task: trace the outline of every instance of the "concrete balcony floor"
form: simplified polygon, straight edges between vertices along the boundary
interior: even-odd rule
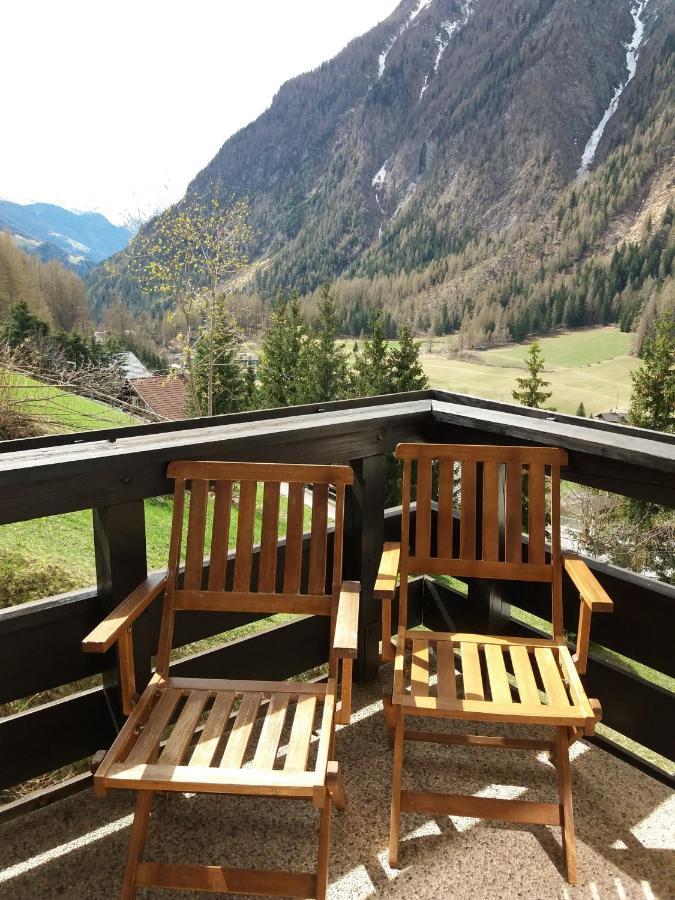
[[[333,819],[330,899],[379,896],[395,898],[582,898],[628,900],[675,897],[675,805],[671,790],[595,747],[579,743],[574,749],[572,767],[580,885],[570,888],[563,875],[559,829],[403,814],[400,870],[392,872],[387,863],[391,762],[380,701],[381,684],[355,687],[353,725],[339,730],[336,743],[350,801],[347,810]],[[0,827],[0,897],[10,900],[53,898],[111,900],[119,895],[134,796],[121,790],[100,801],[87,791]],[[145,859],[252,867],[314,869],[317,814],[309,804],[293,801],[174,794],[156,796]],[[404,787],[557,801],[555,772],[548,762],[530,753],[407,743]],[[148,891],[140,897],[193,898],[204,894]],[[464,729],[443,722],[433,727]]]

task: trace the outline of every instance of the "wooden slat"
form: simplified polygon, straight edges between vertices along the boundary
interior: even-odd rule
[[[353,471],[349,466],[327,465],[247,462],[179,461],[170,462],[167,472],[168,478],[199,478],[214,481],[221,480],[242,481],[267,481],[311,483],[346,484],[353,484]]]
[[[446,700],[434,697],[404,695],[401,699],[401,704],[406,710],[406,714],[448,718],[450,712],[452,718],[482,721],[503,721],[516,724],[537,723],[549,725],[574,726],[585,726],[588,720],[581,710],[569,705],[563,706],[542,705],[536,708],[513,703],[501,704],[483,700]]]
[[[284,770],[299,772],[306,770],[317,700],[316,696],[305,695],[298,698],[287,750]]]
[[[181,691],[168,689],[163,692],[161,697],[154,708],[149,719],[127,757],[125,764],[129,766],[148,762],[158,746],[162,733],[170,720],[181,697]]]
[[[326,587],[327,529],[328,523],[328,484],[315,484],[312,491],[312,510],[308,588],[309,592],[317,594],[325,591]]]
[[[259,565],[258,592],[271,593],[275,591],[278,542],[280,487],[279,482],[266,482],[264,486],[260,558]]]
[[[241,767],[251,735],[262,697],[259,692],[251,692],[244,695],[231,732],[220,764],[221,768],[232,768],[236,769]]]
[[[284,563],[284,593],[299,593],[301,584],[302,545],[305,483],[289,483],[287,514],[286,545]]]
[[[509,649],[520,700],[521,703],[532,706],[539,706],[541,702],[534,675],[531,665],[527,648],[521,644],[513,644]]]
[[[545,563],[545,473],[543,464],[537,464],[530,462],[528,469],[528,563],[538,565]]]
[[[239,507],[237,525],[237,536],[233,585],[233,590],[239,592],[250,591],[254,528],[256,505],[257,485],[256,481],[241,481],[240,486]]]
[[[522,563],[522,467],[520,463],[513,462],[506,465],[505,527],[505,558],[507,562]]]
[[[538,581],[550,583],[553,579],[553,569],[551,565],[532,565],[521,563],[494,562],[472,559],[449,559],[414,557],[409,557],[408,561],[409,571],[417,573],[436,574],[447,574],[462,578],[513,579],[527,581]]]
[[[499,466],[497,462],[491,460],[485,462],[483,469],[483,498],[482,521],[482,559],[488,561],[499,561]]]
[[[289,693],[277,693],[271,697],[254,756],[253,766],[257,768],[273,768],[276,757],[280,739],[290,698]]]
[[[185,589],[200,589],[203,571],[203,557],[205,534],[206,512],[208,493],[208,481],[194,480],[191,485],[185,569],[184,582]]]
[[[317,777],[314,772],[286,772],[269,769],[260,770],[249,767],[242,768],[167,766],[139,764],[132,766],[125,764],[114,764],[110,769],[105,781],[106,785],[136,789],[165,790],[184,792],[191,791],[238,794],[255,794],[312,797],[317,783]]]
[[[437,520],[437,556],[447,558],[452,557],[453,537],[454,475],[454,463],[452,459],[443,459],[439,463],[438,513]]]
[[[189,766],[210,766],[224,738],[225,730],[233,706],[235,695],[234,691],[225,691],[218,694],[215,699],[207,720],[196,746],[189,761]]]
[[[307,683],[258,680],[245,680],[172,676],[169,681],[169,687],[184,690],[199,689],[211,691],[234,691],[240,693],[251,691],[269,694],[287,692],[293,694],[309,694],[319,696],[325,695],[327,688],[326,683]]]
[[[316,896],[316,878],[313,873],[238,869],[215,866],[184,864],[174,864],[151,862],[139,862],[135,881],[138,885],[181,890],[185,889],[203,892],[227,894],[254,894],[260,896],[286,896],[309,898]]]
[[[431,501],[432,473],[432,463],[430,459],[418,460],[417,468],[416,513],[416,526],[415,533],[416,555],[423,556],[430,556]]]
[[[208,691],[192,691],[183,709],[159,758],[159,765],[180,765],[183,759],[194,733],[209,696]]]
[[[554,706],[564,706],[570,702],[561,677],[552,649],[551,648],[535,648],[535,656],[541,677],[546,691],[548,703]]]
[[[493,702],[504,704],[512,702],[511,692],[508,681],[503,652],[499,646],[494,644],[485,644],[484,651],[487,665],[491,694]]]
[[[478,648],[477,644],[473,643],[461,642],[460,646],[461,652],[461,656],[464,696],[466,700],[484,700],[484,693]]]
[[[456,699],[457,695],[456,688],[455,660],[454,655],[454,644],[450,641],[441,640],[436,642],[437,670],[437,693],[439,697],[446,699]]]
[[[537,638],[510,636],[506,637],[460,632],[443,632],[439,631],[423,632],[409,630],[405,633],[407,638],[431,641],[452,641],[456,644],[462,642],[483,644],[494,643],[506,650],[511,644],[522,645],[528,648],[533,648],[537,646],[546,647],[558,646],[549,638]]]
[[[174,596],[174,609],[179,610],[266,612],[270,614],[277,613],[290,613],[320,615],[331,615],[331,597],[324,594],[314,595],[259,593],[240,591],[225,592],[177,591]]]
[[[409,811],[434,815],[450,815],[526,823],[553,825],[559,825],[561,821],[560,808],[559,804],[457,795],[403,791],[401,795],[401,808]]]
[[[566,646],[555,647],[554,652],[557,656],[559,664],[565,676],[574,705],[580,709],[590,722],[594,719],[594,713],[587,696],[569,651]]]
[[[476,463],[464,460],[461,467],[461,496],[460,519],[460,557],[464,560],[476,560]]]
[[[328,683],[328,687],[324,701],[319,732],[319,737],[315,767],[314,771],[317,776],[317,780],[323,781],[325,777],[332,742],[335,705],[335,695],[336,683],[333,678],[329,678]]]
[[[413,641],[412,646],[411,685],[411,693],[416,696],[429,696],[429,646],[428,642],[418,641]]]
[[[231,512],[232,483],[228,481],[217,481],[214,488],[215,494],[211,544],[209,570],[208,591],[223,591],[225,586]]]

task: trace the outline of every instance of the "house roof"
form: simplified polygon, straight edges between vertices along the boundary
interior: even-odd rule
[[[185,384],[181,378],[161,375],[138,378],[131,378],[128,383],[132,389],[140,398],[150,411],[160,418],[168,420],[183,419],[188,417],[185,410],[186,400]]]
[[[130,351],[123,351],[117,355],[118,362],[123,370],[126,378],[131,379],[150,377],[150,372],[135,354]]]

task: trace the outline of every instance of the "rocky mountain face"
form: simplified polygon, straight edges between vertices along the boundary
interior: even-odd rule
[[[125,248],[133,234],[128,227],[112,225],[102,214],[92,212],[76,213],[52,204],[36,203],[25,205],[0,200],[0,229],[12,234],[21,249],[37,254],[43,261],[56,260],[81,274],[86,273],[91,267]]]
[[[674,181],[675,0],[403,0],[390,16],[317,69],[283,84],[266,113],[230,138],[188,188],[188,195],[242,194],[251,198],[254,237],[248,281],[236,287],[266,299],[290,287],[309,297],[326,278],[332,280],[344,334],[360,334],[374,306],[382,306],[394,322],[409,321],[417,331],[460,331],[469,347],[557,328],[615,321],[630,329],[643,309],[659,310],[672,294]],[[89,294],[95,313],[121,295],[137,311],[148,303],[129,276],[114,281],[93,271]]]
[[[306,292],[327,276],[415,267],[456,248],[471,235],[496,232],[518,221],[532,221],[578,173],[586,143],[602,119],[617,87],[628,79],[627,52],[639,21],[641,33],[637,70],[599,140],[590,166],[603,159],[615,143],[631,135],[641,115],[648,75],[672,25],[673,8],[671,0],[641,0],[404,0],[391,16],[318,69],[284,84],[264,114],[229,140],[189,187],[189,192],[208,193],[211,184],[252,196],[257,255],[266,261],[257,281],[266,294],[288,283]]]

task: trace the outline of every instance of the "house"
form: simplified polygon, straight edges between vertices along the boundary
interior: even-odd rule
[[[141,414],[149,414],[153,418],[161,420],[172,420],[188,418],[186,411],[186,401],[187,397],[184,380],[180,376],[150,375],[146,377],[128,378],[127,382],[130,390],[130,400],[133,406],[138,408]]]

